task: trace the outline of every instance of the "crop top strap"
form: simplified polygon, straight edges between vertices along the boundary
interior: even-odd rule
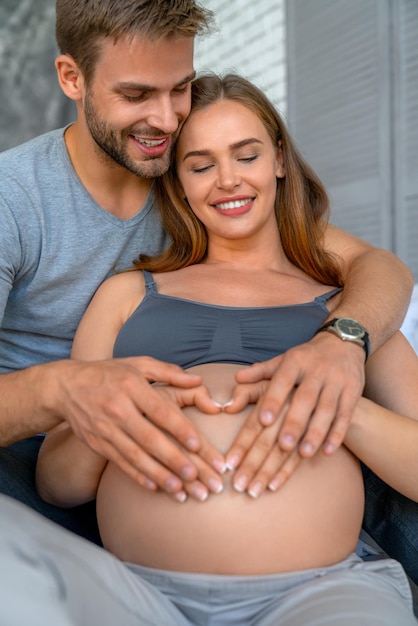
[[[145,283],[146,292],[156,292],[158,291],[157,286],[153,278],[153,277],[152,273],[146,270],[143,270],[144,281]]]
[[[324,304],[335,295],[344,289],[341,287],[337,287],[330,291],[315,298],[315,302],[319,302],[320,304]]]

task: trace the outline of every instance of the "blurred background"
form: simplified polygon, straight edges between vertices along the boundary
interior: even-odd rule
[[[217,32],[196,42],[196,70],[238,71],[264,89],[284,116],[299,147],[326,185],[332,200],[332,222],[373,244],[393,251],[411,268],[418,284],[418,0],[256,0],[200,0],[216,13]],[[61,94],[56,79],[53,61],[56,54],[54,34],[55,0],[0,0],[0,151],[47,130],[61,126],[75,118],[74,105]],[[409,334],[414,333],[418,347],[418,321],[407,319]],[[418,309],[418,292],[414,297]]]

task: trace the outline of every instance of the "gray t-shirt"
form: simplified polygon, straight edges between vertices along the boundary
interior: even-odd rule
[[[152,192],[134,217],[126,220],[119,219],[100,208],[81,183],[70,162],[64,140],[64,128],[43,135],[0,154],[0,372],[8,372],[35,364],[68,357],[76,328],[93,294],[101,283],[116,271],[129,267],[140,252],[155,254],[167,245]]]

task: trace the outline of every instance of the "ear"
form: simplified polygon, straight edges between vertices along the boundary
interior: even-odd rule
[[[55,63],[59,83],[62,90],[66,96],[73,100],[79,100],[83,97],[84,91],[84,80],[80,69],[75,60],[69,55],[61,55],[56,58]]]
[[[284,178],[286,174],[284,164],[283,152],[282,147],[282,143],[280,140],[279,143],[276,154],[276,177],[279,178]]]

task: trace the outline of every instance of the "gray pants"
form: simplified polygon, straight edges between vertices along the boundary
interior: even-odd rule
[[[408,582],[400,565],[389,559],[365,563],[354,554],[335,566],[294,573],[263,576],[223,576],[169,572],[151,569],[121,562],[101,548],[74,535],[6,496],[0,496],[0,624],[6,626],[88,626],[98,623],[102,626],[274,626],[336,626],[416,626]]]

